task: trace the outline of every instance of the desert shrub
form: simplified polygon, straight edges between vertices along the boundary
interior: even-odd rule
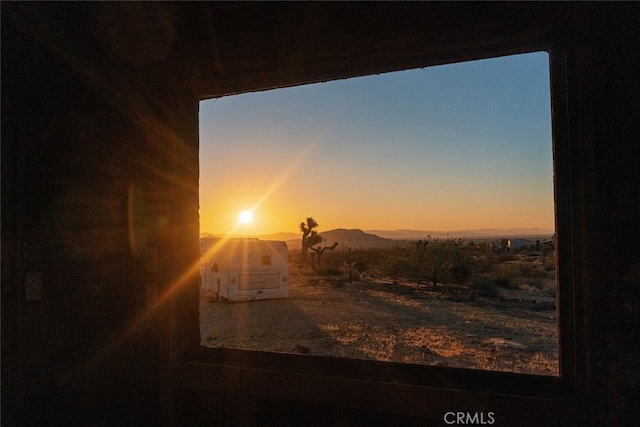
[[[498,262],[503,263],[501,262],[512,261],[516,259],[515,255],[511,252],[502,252],[498,254],[497,254],[495,258],[496,258]]]
[[[470,266],[466,264],[455,264],[450,270],[451,279],[454,283],[461,284],[466,284],[469,279],[471,278],[472,274],[472,270]]]
[[[541,280],[529,280],[527,283],[531,286],[539,290],[541,290],[543,289],[545,285],[545,281]]]
[[[523,277],[531,277],[535,267],[528,263],[521,263],[519,269],[520,267],[520,275]]]
[[[549,274],[549,273],[539,266],[534,269],[531,272],[529,277],[536,279],[543,279],[548,278]]]
[[[342,250],[335,250],[335,256],[340,258],[342,265],[347,265],[351,263],[353,269],[357,270],[360,273],[368,272],[375,273],[383,262],[390,257],[394,257],[400,249],[396,248],[374,249],[351,249],[350,254],[348,248],[342,248]]]
[[[492,266],[496,264],[493,260],[493,257],[484,255],[482,256],[474,256],[474,267],[477,272],[482,273],[488,273],[492,270]]]
[[[411,278],[415,276],[415,270],[413,264],[405,257],[396,255],[392,255],[383,260],[380,264],[379,269],[382,274],[386,276],[395,277],[400,277]]]
[[[351,270],[351,275],[347,278],[350,279],[352,281],[360,281],[361,277],[359,272],[355,270]],[[348,270],[346,273],[345,271],[345,276],[348,276],[349,274]]]
[[[495,298],[499,297],[500,293],[495,283],[491,278],[484,276],[478,276],[473,279],[472,289],[477,291],[478,295],[487,297],[491,298]]]
[[[511,263],[504,263],[496,266],[495,271],[495,277],[507,278],[513,280],[522,277],[521,264]]]
[[[499,287],[509,289],[514,287],[513,283],[511,279],[507,277],[502,276],[495,279],[494,280],[494,284]]]
[[[328,267],[318,271],[319,276],[330,276],[341,275],[342,273],[340,269],[335,267]]]
[[[408,258],[411,263],[416,269],[417,276],[431,282],[432,286],[436,287],[440,283],[446,283],[452,279],[451,274],[451,270],[454,266],[467,265],[470,259],[469,255],[464,249],[464,239],[441,239],[428,237],[427,239],[418,241],[409,247]],[[462,270],[459,273],[464,274]]]
[[[344,264],[344,259],[345,257],[342,251],[327,251],[322,254],[322,259],[321,263],[324,268],[338,268]],[[316,254],[311,254],[314,255]]]
[[[340,258],[334,258],[336,259],[332,259],[331,262],[327,263],[324,267],[326,268],[335,269],[340,269],[347,263],[343,262]]]
[[[491,254],[486,258],[485,262],[489,267],[493,269],[511,261],[517,260],[515,256],[512,252],[500,252],[496,254]]]
[[[358,261],[354,263],[354,267],[357,272],[362,273],[368,270],[368,263],[363,261]]]

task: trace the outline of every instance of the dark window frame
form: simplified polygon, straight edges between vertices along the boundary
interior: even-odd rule
[[[438,50],[426,53],[423,57],[404,60],[401,56],[379,66],[378,72],[394,71],[525,53],[545,51],[549,54],[551,98],[555,214],[557,240],[556,263],[560,376],[556,377],[444,367],[410,365],[398,363],[217,348],[207,348],[195,343],[199,325],[181,323],[176,333],[192,334],[181,341],[185,345],[177,351],[178,368],[174,371],[173,382],[174,386],[228,393],[246,393],[267,398],[289,399],[309,403],[371,409],[381,405],[391,412],[413,413],[417,416],[436,416],[452,406],[442,404],[449,399],[466,401],[464,409],[485,408],[493,403],[505,409],[504,396],[509,396],[514,416],[538,412],[545,407],[541,417],[555,417],[559,414],[567,419],[588,419],[589,410],[579,400],[578,385],[586,380],[587,372],[583,369],[586,352],[582,351],[576,331],[580,316],[576,301],[574,271],[579,263],[580,254],[575,250],[571,232],[578,226],[572,212],[573,189],[570,152],[578,146],[570,138],[568,79],[571,74],[567,59],[567,47],[544,38],[523,35],[506,42],[486,41],[486,46],[470,52],[464,45],[458,50]],[[270,89],[253,81],[251,86],[221,93],[216,96]],[[370,75],[372,68],[355,65],[342,78]],[[308,84],[319,80],[289,80],[288,84],[279,83],[273,87]],[[408,394],[415,402],[388,398],[390,392]],[[436,405],[425,407],[423,399],[435,399]],[[193,310],[194,298],[188,303],[184,309]],[[341,77],[331,74],[324,81]],[[214,97],[209,94],[200,100]],[[190,314],[191,321],[198,318]]]

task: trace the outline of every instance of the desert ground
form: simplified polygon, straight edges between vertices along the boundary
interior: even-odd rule
[[[290,272],[290,293],[288,298],[245,302],[220,302],[203,292],[201,296],[200,317],[202,345],[209,347],[220,347],[398,362],[546,375],[558,375],[557,329],[555,299],[534,288],[523,285],[516,289],[502,289],[498,297],[477,296],[464,287],[456,285],[444,285],[435,290],[431,286],[398,279],[361,276],[354,282],[341,277],[312,276],[293,267]]]

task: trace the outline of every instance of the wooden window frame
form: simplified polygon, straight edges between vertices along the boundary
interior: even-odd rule
[[[576,299],[576,269],[580,262],[580,254],[572,236],[579,225],[573,211],[575,188],[571,153],[582,148],[571,137],[570,127],[581,125],[570,120],[571,112],[568,80],[572,74],[566,45],[539,35],[525,34],[510,37],[506,43],[499,39],[491,39],[469,45],[464,43],[437,47],[421,55],[399,52],[372,66],[356,59],[344,66],[344,71],[321,72],[318,78],[293,78],[275,69],[264,81],[251,81],[247,86],[222,86],[204,91],[198,101],[227,95],[371,74],[518,54],[544,51],[549,53],[552,120],[555,217],[557,238],[556,263],[560,375],[556,377],[433,366],[424,366],[387,362],[204,347],[200,345],[198,317],[192,314],[198,309],[197,291],[191,292],[176,311],[171,384],[176,387],[224,393],[238,393],[310,404],[399,413],[441,420],[446,411],[461,410],[468,412],[494,410],[500,422],[521,422],[524,416],[532,423],[588,420],[594,409],[582,401],[581,385],[587,382],[585,343],[578,338],[577,326],[585,315]],[[192,286],[199,286],[195,277]]]

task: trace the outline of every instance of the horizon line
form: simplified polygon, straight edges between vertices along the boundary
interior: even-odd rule
[[[338,230],[361,231],[368,233],[377,232],[388,232],[395,233],[406,232],[421,233],[448,234],[468,232],[472,233],[485,232],[512,232],[516,231],[521,232],[539,232],[539,234],[544,234],[555,233],[555,229],[551,228],[527,227],[495,228],[463,229],[445,230],[404,229],[371,229],[351,228],[339,227],[323,231],[319,231],[319,234]],[[301,234],[297,231],[279,231],[277,232],[238,234],[232,234],[239,236],[256,236],[265,235],[288,234]],[[229,235],[229,233],[218,233],[207,231],[200,231],[200,234],[223,235]]]

